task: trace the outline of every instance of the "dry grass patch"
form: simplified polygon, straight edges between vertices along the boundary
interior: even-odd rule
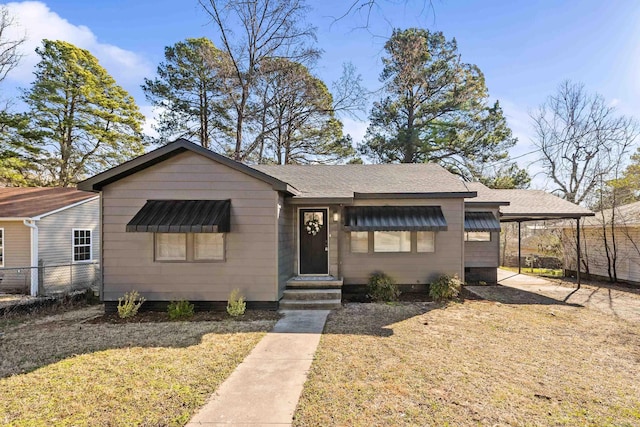
[[[275,322],[271,320],[244,322],[235,321],[108,324],[90,324],[82,321],[95,316],[95,307],[23,323],[16,327],[6,329],[0,347],[0,394],[0,424],[18,426],[72,425],[76,426],[167,425],[184,425],[209,396],[245,357]]]
[[[468,301],[443,307],[433,303],[390,305],[378,304],[349,304],[344,310],[331,313],[295,415],[295,426],[336,425],[368,426],[381,425],[640,425],[640,326],[585,309],[567,306],[525,305],[510,305],[480,301]]]

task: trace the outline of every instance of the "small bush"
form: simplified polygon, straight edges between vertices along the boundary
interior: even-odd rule
[[[186,319],[192,317],[194,313],[194,305],[189,302],[190,301],[183,300],[179,301],[173,301],[168,305],[167,309],[170,320],[177,320]]]
[[[367,296],[373,301],[380,301],[384,302],[395,301],[399,298],[401,292],[391,277],[381,272],[375,272],[370,277],[367,286]]]
[[[145,298],[140,296],[138,292],[134,290],[128,293],[125,293],[124,297],[118,298],[118,307],[117,307],[119,318],[127,318],[135,316],[137,314],[138,310],[145,300]]]
[[[448,300],[457,297],[460,291],[462,283],[457,275],[452,276],[446,275],[442,275],[429,285],[429,296],[436,301]]]
[[[227,313],[231,316],[236,317],[244,314],[246,309],[246,303],[243,296],[240,293],[239,289],[234,289],[230,294],[227,306]]]

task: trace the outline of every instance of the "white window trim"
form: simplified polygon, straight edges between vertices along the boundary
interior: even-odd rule
[[[88,263],[93,262],[93,230],[86,228],[73,228],[71,238],[71,257],[72,263]],[[90,252],[90,256],[88,260],[84,260],[76,261],[75,258],[74,248],[75,248],[75,231],[88,231],[90,234],[90,241],[89,246]],[[86,246],[85,244],[80,246]]]
[[[2,243],[0,246],[1,249],[2,247],[2,259],[0,262],[0,267],[4,267],[5,263],[6,251],[5,249],[6,245],[4,228],[0,228],[0,233],[2,236]]]

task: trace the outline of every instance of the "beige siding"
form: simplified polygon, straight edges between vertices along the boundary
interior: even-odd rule
[[[92,247],[92,260],[99,261],[100,249],[99,210],[99,199],[91,201],[45,217],[37,222],[39,233],[39,258],[45,265],[62,264],[68,264],[73,262],[72,243],[73,229],[91,229]]]
[[[430,283],[433,279],[442,274],[456,274],[464,280],[463,216],[464,210],[462,199],[426,199],[421,200],[380,200],[358,201],[356,205],[421,205],[440,206],[447,222],[448,230],[436,232],[435,253],[385,253],[351,254],[349,244],[349,233],[343,231],[340,244],[341,266],[341,272],[345,284],[365,284],[370,274],[376,271],[381,271],[389,275],[400,284],[421,284]]]
[[[278,297],[278,224],[276,219],[278,194],[271,186],[242,173],[188,151],[109,185],[103,189],[103,254],[104,300],[113,301],[126,292],[135,289],[150,300],[173,300],[180,299],[214,301],[227,301],[231,289],[238,288],[250,301],[276,301]],[[166,263],[154,262],[153,233],[125,232],[126,225],[148,199],[231,199],[231,230],[226,239],[226,261],[211,263]]]
[[[640,283],[640,227],[616,227],[615,232],[617,253],[616,269],[618,280]],[[586,272],[585,264],[587,264],[589,273],[607,278],[609,277],[607,257],[602,228],[593,227],[584,229],[581,235],[582,266],[581,271]],[[575,229],[563,229],[563,240],[565,259],[565,269],[576,270],[576,244]],[[610,249],[612,246],[611,230],[607,228],[607,239]]]
[[[285,201],[281,195],[278,200],[279,211],[278,224],[278,274],[279,284],[278,297],[281,297],[286,287],[286,281],[294,275],[294,259],[296,255],[295,232],[295,220],[294,207],[285,204]]]
[[[500,232],[491,232],[491,241],[487,242],[465,242],[465,267],[498,267],[499,263],[500,241],[499,242]],[[498,216],[497,209],[490,210],[491,209],[476,209],[483,212],[491,211],[497,218]],[[466,211],[471,212],[477,210],[471,209],[466,209]]]
[[[4,229],[3,247],[4,253],[4,270],[0,270],[0,274],[2,277],[0,284],[0,291],[28,291],[30,284],[30,274],[31,258],[30,253],[31,249],[30,230],[22,221],[0,221],[0,228]]]

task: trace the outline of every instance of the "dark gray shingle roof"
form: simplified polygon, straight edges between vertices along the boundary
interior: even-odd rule
[[[252,167],[275,178],[291,185],[301,192],[300,197],[311,198],[332,198],[353,197],[354,193],[456,193],[469,191],[463,182],[457,177],[436,164],[378,164],[372,165],[257,165]]]
[[[470,190],[477,192],[477,198],[470,199],[466,199],[467,202],[487,202],[506,201],[510,203],[509,205],[500,207],[503,221],[518,218],[554,218],[592,216],[593,214],[590,210],[555,196],[542,190],[514,189],[490,189],[482,184],[476,182],[472,183],[466,183]]]

